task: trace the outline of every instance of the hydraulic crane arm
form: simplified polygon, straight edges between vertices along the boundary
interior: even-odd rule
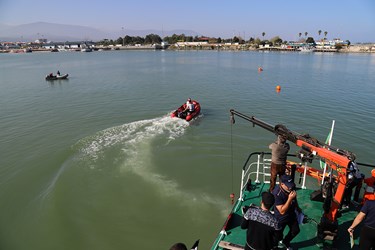
[[[235,115],[246,120],[250,122],[255,126],[256,125],[275,134],[276,135],[280,135],[284,137],[289,141],[294,143],[298,146],[305,150],[310,151],[313,153],[314,149],[326,149],[320,151],[328,151],[333,153],[330,156],[321,152],[321,154],[316,156],[323,160],[327,160],[324,158],[328,158],[332,157],[335,158],[334,155],[341,155],[347,158],[351,161],[354,161],[356,157],[352,152],[345,150],[340,149],[327,144],[323,143],[312,137],[307,134],[302,135],[295,132],[291,131],[284,126],[280,124],[273,126],[263,121],[252,116],[248,116],[232,109],[230,110],[231,116],[231,122],[233,125],[235,121],[234,118]],[[341,162],[337,159],[335,159],[339,161],[338,164]]]

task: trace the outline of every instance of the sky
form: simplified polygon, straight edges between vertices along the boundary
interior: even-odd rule
[[[187,1],[169,0],[105,0],[101,1],[87,0],[0,0],[0,24],[17,25],[38,22],[79,25],[112,31],[141,30],[151,29],[168,31],[181,29],[194,31],[205,36],[227,38],[239,36],[247,40],[251,37],[263,39],[262,33],[265,33],[264,39],[269,39],[278,36],[284,40],[298,40],[299,33],[311,35],[315,40],[319,38],[318,31],[322,31],[321,37],[327,32],[327,39],[339,38],[353,42],[375,42],[375,0],[318,0],[314,1],[280,0],[270,0],[266,1],[252,0],[223,1],[219,0],[191,0]]]

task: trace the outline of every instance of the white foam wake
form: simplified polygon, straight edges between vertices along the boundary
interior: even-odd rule
[[[147,148],[151,143],[153,139],[159,136],[166,138],[165,143],[168,143],[184,133],[188,123],[180,119],[173,119],[169,117],[161,117],[152,119],[133,122],[110,128],[104,130],[80,140],[73,146],[73,150],[78,152],[64,162],[54,176],[46,189],[41,195],[46,196],[50,193],[58,180],[68,166],[88,167],[92,169],[96,169],[102,166],[101,161],[106,159],[108,163],[108,157],[114,157],[118,159],[110,159],[109,162],[115,163],[119,158],[129,166],[133,166],[133,163],[140,167],[139,163],[135,162],[140,151],[147,152]],[[109,151],[114,151],[108,155]]]
[[[184,133],[188,123],[179,119],[173,119],[169,117],[165,117],[161,118],[158,118],[133,122],[114,127],[101,131],[94,135],[83,139],[78,142],[81,152],[87,157],[94,161],[98,160],[106,151],[108,149],[116,147],[120,147],[122,151],[128,155],[137,154],[136,149],[140,144],[149,144],[154,139],[159,136],[165,136],[167,139],[167,143],[172,140],[180,136]]]

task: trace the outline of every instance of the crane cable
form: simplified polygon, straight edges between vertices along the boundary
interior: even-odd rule
[[[235,195],[234,192],[234,183],[233,181],[234,177],[234,173],[233,156],[233,123],[231,119],[231,137],[230,141],[231,149],[231,191],[232,191],[230,195],[231,203],[233,206],[234,202]]]

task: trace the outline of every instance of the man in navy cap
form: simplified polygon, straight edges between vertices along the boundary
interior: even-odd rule
[[[287,235],[283,238],[282,242],[288,249],[292,249],[290,243],[292,240],[300,231],[296,213],[295,211],[302,212],[298,205],[297,198],[297,194],[295,190],[295,185],[294,181],[290,175],[282,175],[280,179],[280,183],[272,192],[275,198],[274,210],[276,219],[277,219],[281,228],[280,241],[283,236],[283,232],[286,226],[290,227]]]

